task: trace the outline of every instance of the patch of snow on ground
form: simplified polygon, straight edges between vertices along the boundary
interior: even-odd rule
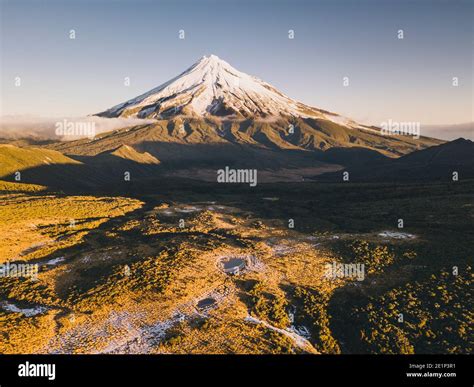
[[[58,264],[66,260],[65,259],[64,257],[60,257],[52,259],[51,259],[44,263],[49,266],[53,266]]]
[[[46,307],[38,306],[30,308],[21,308],[13,304],[6,301],[0,303],[0,307],[4,309],[6,311],[14,313],[21,313],[27,317],[31,317],[40,314],[44,313],[48,309]]]
[[[296,250],[295,247],[285,244],[276,242],[274,239],[270,239],[266,241],[266,244],[272,249],[274,254],[277,256],[282,256],[293,252]]]
[[[247,316],[244,321],[256,324],[260,324],[272,330],[282,334],[288,337],[293,340],[298,347],[308,352],[317,353],[316,349],[313,346],[307,339],[298,333],[292,330],[278,328],[264,321],[259,319],[252,316]]]
[[[99,353],[110,354],[117,353],[118,354],[138,354],[149,353],[153,347],[160,343],[165,338],[166,332],[176,324],[186,319],[185,315],[178,312],[169,319],[164,321],[160,321],[148,326],[137,328],[135,327],[128,331],[132,334],[123,342],[112,342],[104,349]]]
[[[299,326],[291,325],[290,330],[302,337],[308,340],[311,338],[311,335],[308,329],[304,326]]]
[[[378,234],[378,235],[382,237],[397,239],[413,239],[416,237],[412,234],[400,232],[388,231],[384,231]]]
[[[189,207],[178,208],[174,209],[178,212],[185,213],[189,213],[196,212],[201,210],[201,208],[194,206],[187,206]]]

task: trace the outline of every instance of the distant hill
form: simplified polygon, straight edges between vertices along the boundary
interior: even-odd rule
[[[80,162],[53,150],[33,147],[23,148],[12,145],[0,144],[0,179],[11,184],[2,184],[3,188],[14,190],[23,188],[20,186],[15,186],[10,183],[19,183],[43,186],[59,186],[67,184],[76,184],[80,181],[90,180],[87,178],[83,179],[77,171],[84,168]],[[72,169],[77,172],[71,173]]]
[[[45,186],[60,189],[81,189],[94,188],[106,186],[113,182],[123,181],[124,172],[127,171],[141,177],[148,177],[152,174],[149,168],[158,166],[161,162],[147,153],[141,153],[129,146],[121,146],[109,152],[105,152],[92,157],[69,157],[55,150],[34,147],[28,148],[22,148],[12,145],[0,144],[0,186],[1,190],[19,191],[45,188]]]
[[[450,142],[437,146],[418,151],[404,156],[396,160],[394,164],[399,165],[420,165],[443,166],[451,166],[458,165],[462,166],[474,164],[474,142],[463,138],[459,138]]]
[[[156,173],[160,171],[160,160],[146,152],[140,152],[128,145],[122,145],[115,149],[102,152],[94,156],[76,156],[77,159],[81,161],[90,168],[91,173],[103,174],[105,181],[115,182],[118,180],[123,180],[124,172],[130,172],[134,179],[139,178],[156,178]]]
[[[378,162],[374,162],[363,165],[347,166],[345,171],[349,171],[351,181],[416,181],[451,180],[453,172],[458,172],[459,179],[468,178],[474,178],[474,142],[462,138],[456,140],[411,153],[397,159],[393,159],[387,158]],[[341,172],[330,173],[315,177],[318,180],[341,180]]]

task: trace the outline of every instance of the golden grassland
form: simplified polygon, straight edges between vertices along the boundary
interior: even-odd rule
[[[59,152],[52,150],[34,147],[30,148],[21,148],[13,145],[5,144],[0,144],[0,154],[2,162],[0,166],[0,178],[15,173],[15,172],[51,164],[79,164],[81,163],[68,157]]]
[[[72,352],[77,353],[135,351],[174,353],[287,353],[318,352],[310,344],[303,348],[288,334],[245,319],[251,314],[277,328],[288,329],[289,321],[285,309],[287,305],[285,286],[291,288],[298,282],[329,292],[332,286],[321,277],[321,264],[330,258],[304,246],[296,247],[291,259],[274,259],[271,249],[260,240],[262,236],[271,235],[274,231],[252,221],[238,216],[231,208],[227,214],[206,211],[188,217],[186,229],[157,220],[160,207],[132,219],[128,219],[109,230],[112,244],[130,235],[136,240],[138,235],[147,239],[133,245],[99,246],[96,239],[104,236],[84,235],[85,243],[94,249],[92,259],[87,248],[74,259],[56,267],[41,271],[37,282],[21,279],[3,279],[2,293],[7,299],[48,307],[48,313],[30,317],[22,317],[18,314],[0,312],[3,335],[7,338],[0,346],[0,352]],[[41,218],[44,223],[48,217],[44,206],[53,206],[59,210],[52,219],[56,222],[62,212],[74,213],[76,219],[87,219],[90,207],[103,205],[101,199],[44,197],[27,205],[18,198],[1,214],[4,220],[17,216],[14,207],[30,214],[29,222]],[[218,263],[219,257],[249,255],[256,257],[256,264],[240,276],[232,277],[222,272]],[[207,297],[213,297],[218,301],[212,310],[202,312],[196,308],[196,302]],[[162,341],[154,343],[143,342],[142,337],[163,329]],[[116,203],[105,211],[136,208],[136,202]],[[27,337],[37,324],[45,325],[36,339],[28,342]],[[265,295],[260,302],[258,295],[251,291],[257,282]],[[14,325],[17,319],[24,321],[22,325]],[[271,313],[264,312],[267,302]],[[58,255],[64,247],[56,246]],[[229,235],[219,234],[226,229]],[[176,320],[176,314],[184,316]],[[251,307],[256,302],[260,307]]]
[[[25,194],[8,195],[0,195],[0,231],[2,238],[0,245],[0,264],[14,259],[31,260],[47,256],[60,249],[80,243],[87,234],[111,218],[122,215],[140,207],[140,202],[132,199],[100,197],[78,196],[61,197],[56,195],[32,196]]]
[[[48,188],[42,185],[12,182],[11,182],[0,180],[0,193],[4,194],[11,193],[15,193],[36,192],[44,191]]]
[[[0,308],[0,353],[249,353],[342,353],[343,349],[332,328],[332,316],[328,306],[335,292],[345,287],[355,285],[353,280],[345,278],[329,279],[325,276],[326,264],[349,262],[365,263],[369,282],[388,268],[417,259],[411,242],[398,242],[396,249],[390,248],[372,235],[339,236],[343,249],[334,249],[331,234],[303,233],[289,229],[278,219],[256,220],[252,212],[240,210],[237,205],[211,206],[198,203],[199,210],[190,209],[171,202],[147,205],[133,198],[12,194],[1,196],[5,199],[0,209],[0,231],[11,238],[0,245],[3,256],[16,257],[34,262],[57,257],[65,257],[58,265],[41,265],[38,281],[21,278],[0,278],[0,302],[5,300],[23,308],[40,306],[48,309],[30,317]],[[464,298],[467,282],[463,279],[448,292],[442,286],[449,286],[441,275],[430,282],[432,289],[416,284],[384,296],[370,307],[358,310],[363,326],[354,334],[360,334],[362,342],[374,352],[410,352],[426,338],[407,330],[393,337],[398,330],[386,315],[395,313],[401,305],[418,319],[417,326],[422,335],[436,331],[434,324],[448,309],[459,326],[444,340],[451,344],[440,348],[453,352],[466,352],[471,314],[462,311],[459,300],[451,300],[451,291]],[[220,261],[228,257],[244,257],[247,261],[247,269],[235,276],[224,273]],[[199,307],[199,302],[206,299],[215,300],[209,307]],[[439,309],[435,305],[440,296],[445,305]],[[426,301],[431,295],[426,291],[434,293],[432,305]],[[70,227],[70,218],[77,220],[75,228]],[[460,336],[464,341],[455,345]]]

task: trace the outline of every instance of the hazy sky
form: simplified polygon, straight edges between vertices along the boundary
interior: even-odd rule
[[[361,122],[378,124],[389,119],[400,121],[417,121],[428,124],[473,122],[473,1],[387,1],[337,1],[224,1],[45,1],[1,0],[1,106],[3,115],[26,114],[49,116],[76,116],[99,112],[153,88],[183,71],[203,55],[214,53],[241,71],[257,76],[272,84],[289,96],[308,104],[349,116]],[[71,28],[76,30],[76,40],[68,39]],[[452,77],[459,77],[459,87],[452,87]],[[397,39],[398,29],[404,29],[404,40]],[[180,40],[177,33],[182,28],[185,32],[185,40]],[[287,39],[290,28],[295,31],[294,40]],[[124,77],[131,77],[131,86],[124,86]],[[21,87],[14,86],[16,76],[21,77]],[[349,77],[349,87],[342,86],[344,76]]]

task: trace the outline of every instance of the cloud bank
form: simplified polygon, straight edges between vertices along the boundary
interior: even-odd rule
[[[38,140],[56,140],[67,141],[87,137],[91,137],[91,133],[97,135],[102,133],[132,126],[152,123],[156,121],[149,119],[127,118],[107,118],[94,116],[76,117],[45,117],[25,115],[26,116],[6,116],[0,117],[0,138],[12,140],[30,138]]]

